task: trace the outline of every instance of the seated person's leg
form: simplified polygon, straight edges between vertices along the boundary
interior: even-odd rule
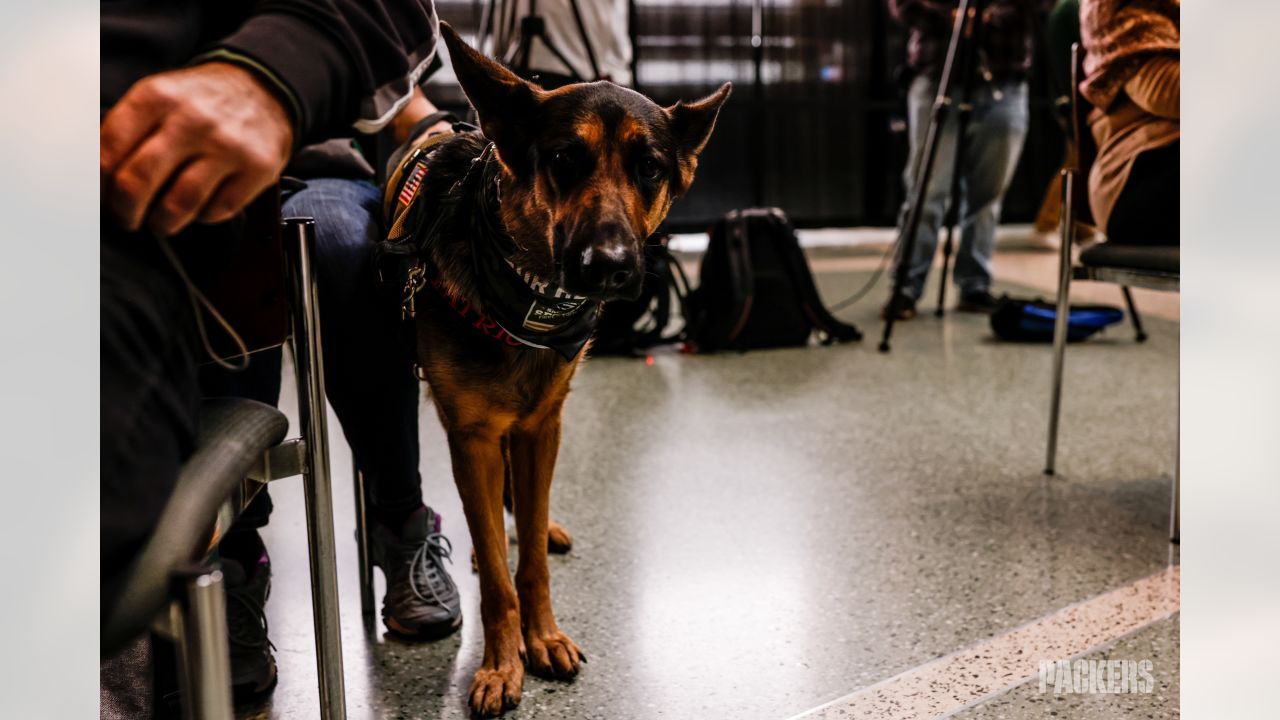
[[[327,395],[334,408],[354,456],[367,481],[372,557],[388,577],[383,613],[389,628],[402,635],[428,637],[450,633],[461,621],[457,592],[441,561],[448,556],[447,542],[440,533],[440,519],[423,502],[419,469],[418,420],[419,384],[413,372],[415,343],[411,324],[401,320],[395,301],[383,301],[372,268],[372,245],[382,237],[377,217],[382,202],[379,190],[368,182],[319,178],[285,200],[284,216],[308,216],[316,219],[317,249],[316,266],[320,289],[321,336]]]
[[[1167,146],[1144,152],[1137,156],[1124,187],[1114,206],[1108,221],[1107,238],[1109,242],[1139,245],[1180,245],[1179,223],[1180,159],[1179,142]]]
[[[113,232],[104,220],[101,249],[101,397],[100,404],[101,502],[101,613],[104,618],[112,611],[123,581],[123,572],[149,537],[173,489],[180,467],[194,449],[199,406],[196,372],[198,345],[194,332],[194,318],[185,288],[152,239]]]

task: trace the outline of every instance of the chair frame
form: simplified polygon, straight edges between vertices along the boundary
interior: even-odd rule
[[[320,340],[317,281],[312,262],[315,249],[315,222],[309,218],[290,218],[283,220],[291,331],[288,339],[294,358],[299,418],[299,437],[288,439],[268,450],[219,509],[215,529],[225,532],[267,482],[299,475],[303,477],[315,631],[320,719],[345,720],[346,713],[327,421]],[[152,626],[157,633],[174,639],[177,646],[184,716],[190,720],[234,720],[222,572],[207,557],[203,563],[175,574],[175,598]]]
[[[1072,90],[1070,102],[1071,118],[1066,161],[1063,166],[1061,236],[1059,259],[1059,279],[1056,303],[1053,343],[1053,366],[1046,457],[1044,475],[1055,475],[1068,320],[1071,280],[1102,282],[1120,285],[1137,334],[1137,342],[1147,339],[1130,293],[1130,286],[1166,292],[1179,292],[1180,274],[1118,267],[1099,267],[1074,264],[1072,254],[1076,239],[1075,177],[1081,172],[1081,131],[1079,119],[1079,71],[1083,54],[1079,43],[1072,44]],[[1175,467],[1172,480],[1170,531],[1170,541],[1179,542],[1180,535],[1180,438],[1175,450]]]

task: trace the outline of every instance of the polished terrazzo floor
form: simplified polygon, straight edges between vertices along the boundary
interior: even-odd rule
[[[928,316],[898,326],[892,354],[876,353],[878,303],[886,292],[880,288],[841,316],[859,323],[868,336],[861,344],[709,356],[657,355],[652,362],[605,358],[588,361],[569,400],[552,513],[575,533],[573,553],[552,559],[552,586],[560,623],[591,659],[573,684],[526,679],[523,703],[508,718],[713,718],[781,720],[1177,563],[1177,550],[1166,539],[1175,436],[1178,331],[1177,324],[1148,317],[1149,342],[1136,346],[1126,325],[1069,350],[1058,477],[1041,475],[1050,363],[1048,346],[996,344],[982,316]],[[421,437],[427,501],[441,512],[455,549],[454,575],[463,593],[465,622],[459,634],[433,644],[408,644],[386,637],[379,625],[362,623],[356,579],[349,453],[331,414],[347,701],[350,718],[465,718],[465,691],[481,654],[477,583],[467,561],[470,549],[440,427],[424,403]],[[312,718],[317,706],[301,486],[288,480],[272,488],[277,510],[266,534],[276,575],[268,612],[281,681],[271,702],[241,717]],[[1144,696],[1043,696],[1034,681],[961,713],[970,718],[1177,716],[1177,615],[1098,651],[1152,659],[1160,690]],[[841,298],[869,276],[860,271],[820,273],[823,296]]]

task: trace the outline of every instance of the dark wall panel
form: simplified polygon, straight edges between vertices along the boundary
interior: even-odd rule
[[[763,37],[759,84],[756,80],[752,34],[753,0],[635,0],[633,28],[639,89],[664,104],[703,96],[730,79],[736,87],[701,162],[698,177],[688,197],[674,207],[668,226],[678,230],[703,228],[729,209],[760,203],[781,206],[802,226],[893,225],[903,197],[901,174],[907,156],[898,68],[904,56],[904,34],[889,18],[884,0],[763,0],[760,18]],[[1048,92],[1037,71],[1032,83],[1032,120],[1026,147],[1004,207],[1004,220],[1023,223],[1034,217],[1047,184],[1061,161],[1061,136],[1049,113]],[[485,0],[436,0],[442,16],[464,32],[475,30]],[[455,90],[442,90],[440,102],[461,101]]]

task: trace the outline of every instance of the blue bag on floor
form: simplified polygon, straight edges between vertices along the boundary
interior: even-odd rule
[[[991,328],[998,339],[1015,342],[1052,342],[1056,315],[1056,305],[1038,299],[1033,301],[1016,299],[1006,295],[1001,297],[990,317]],[[1070,305],[1069,309],[1067,330],[1068,342],[1076,342],[1086,339],[1106,327],[1120,322],[1124,316],[1123,311],[1116,307],[1103,305]]]

